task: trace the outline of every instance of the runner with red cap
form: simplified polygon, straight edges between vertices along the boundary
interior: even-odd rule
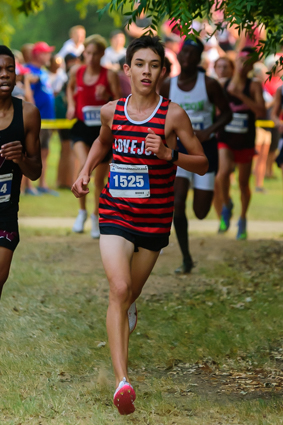
[[[32,62],[26,65],[30,70],[33,75],[38,77],[37,82],[32,84],[31,86],[35,103],[39,110],[40,111],[41,119],[55,119],[55,99],[50,82],[48,73],[45,67],[50,63],[51,55],[55,48],[54,46],[49,46],[45,41],[39,41],[33,45],[32,52]],[[39,187],[36,189],[41,193],[47,193],[55,195],[58,195],[57,192],[50,190],[47,185],[46,178],[47,159],[49,152],[49,140],[51,135],[51,131],[43,128],[40,133],[42,160],[43,168],[39,183]]]

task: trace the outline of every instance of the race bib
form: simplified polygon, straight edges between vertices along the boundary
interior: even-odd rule
[[[100,114],[101,107],[99,106],[86,106],[82,108],[82,110],[84,119],[84,123],[88,126],[99,126],[101,125]]]
[[[189,117],[191,121],[192,126],[194,130],[203,130],[204,128],[204,117],[202,117],[192,116],[192,117],[188,114]]]
[[[10,173],[8,174],[0,175],[0,203],[8,202],[10,200],[11,194],[12,183],[13,175],[14,174]]]
[[[114,197],[127,198],[145,198],[150,197],[150,189],[148,169],[147,165],[140,165],[118,164],[110,164],[110,175],[109,190],[110,194]]]
[[[230,132],[234,133],[243,134],[248,132],[248,114],[240,113],[233,113],[233,117],[231,122],[227,125],[224,128],[226,132]]]

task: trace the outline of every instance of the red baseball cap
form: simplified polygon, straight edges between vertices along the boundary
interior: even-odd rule
[[[21,64],[17,62],[16,63],[16,75],[24,75],[28,73],[30,73],[30,70],[29,69],[25,67]]]
[[[38,53],[49,53],[54,51],[55,50],[55,46],[50,46],[45,42],[42,41],[35,43],[33,47],[32,52],[33,54]]]

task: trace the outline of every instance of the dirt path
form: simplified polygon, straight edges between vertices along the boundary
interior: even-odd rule
[[[278,222],[272,221],[248,221],[248,233],[250,238],[283,238],[283,221]],[[75,219],[71,217],[19,217],[19,224],[22,226],[38,228],[64,228],[71,229]],[[219,224],[217,220],[204,220],[202,221],[193,219],[189,223],[191,235],[209,234],[216,235]],[[232,219],[230,229],[224,237],[225,238],[230,238],[234,239],[236,234],[236,221]],[[90,220],[87,220],[86,225],[86,231],[90,230]]]

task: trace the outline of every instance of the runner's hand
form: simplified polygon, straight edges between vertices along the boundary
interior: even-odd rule
[[[163,142],[160,136],[156,135],[154,131],[152,129],[148,128],[148,134],[145,139],[145,144],[146,150],[147,152],[151,152],[157,155],[158,158],[161,159],[170,160],[171,158],[171,150],[166,147]]]
[[[2,145],[0,152],[0,155],[6,159],[7,160],[11,160],[15,163],[18,163],[22,161],[24,157],[23,151],[23,147],[20,141],[15,141]]]
[[[209,132],[205,130],[194,130],[194,133],[200,142],[203,143],[203,142],[208,140],[210,135],[210,132]]]
[[[79,198],[88,194],[89,193],[89,189],[87,186],[90,180],[90,176],[86,175],[84,176],[79,176],[78,178],[73,185],[71,189],[76,198]]]
[[[75,106],[69,106],[67,110],[66,117],[67,119],[71,120],[75,118]]]

